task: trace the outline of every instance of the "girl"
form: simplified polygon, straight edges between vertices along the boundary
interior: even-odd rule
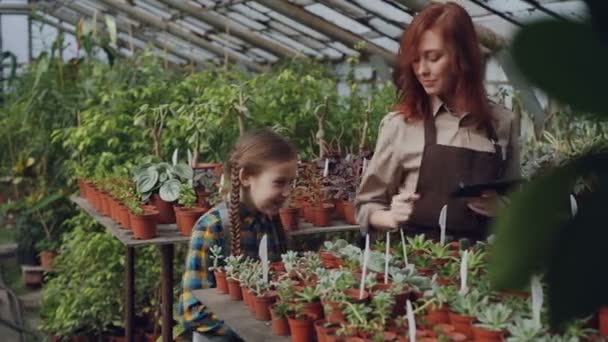
[[[247,257],[257,258],[259,242],[265,233],[268,237],[268,253],[270,261],[278,261],[286,248],[286,239],[279,220],[275,217],[290,194],[292,183],[296,176],[297,166],[297,153],[294,147],[284,138],[268,129],[247,133],[239,139],[230,158],[232,186],[229,209],[224,202],[213,208],[200,218],[194,227],[183,280],[183,289],[179,302],[179,313],[182,317],[186,328],[194,331],[194,341],[217,340],[227,341],[237,339],[229,329],[224,329],[221,322],[215,319],[192,294],[192,290],[215,287],[215,280],[212,273],[207,270],[212,264],[210,260],[210,248],[215,245],[221,245],[225,254],[229,246],[230,253],[235,255],[242,254]],[[225,231],[230,232],[230,236],[226,236]]]
[[[462,183],[467,184],[485,183],[498,180],[520,178],[517,122],[514,113],[488,102],[484,89],[484,64],[472,20],[463,7],[454,3],[432,4],[416,16],[403,35],[393,75],[394,84],[398,90],[398,100],[393,112],[388,114],[382,121],[375,153],[362,180],[356,202],[358,222],[367,230],[371,227],[378,230],[394,229],[404,225],[408,232],[437,236],[439,232],[438,220],[443,206],[447,204],[447,233],[456,238],[465,237],[477,240],[485,238],[489,217],[495,216],[502,199],[494,193],[486,193],[482,197],[465,200],[451,198],[450,193]]]

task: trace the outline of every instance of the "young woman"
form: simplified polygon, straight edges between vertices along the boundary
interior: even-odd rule
[[[494,193],[485,193],[482,197],[465,200],[452,198],[448,195],[461,183],[472,184],[507,179],[519,178],[518,128],[513,113],[488,101],[484,89],[484,63],[472,20],[462,7],[454,3],[433,4],[417,15],[402,36],[393,77],[399,98],[394,110],[382,120],[375,152],[360,186],[356,203],[358,220],[365,230],[371,228],[382,230],[404,227],[410,232],[437,236],[439,231],[438,221],[442,207],[447,204],[447,233],[457,238],[466,237],[477,240],[485,238],[488,218],[495,216],[503,199]]]
[[[288,197],[297,172],[297,154],[295,148],[284,138],[268,129],[245,134],[239,139],[230,158],[232,186],[229,205],[222,203],[212,209],[199,219],[194,227],[183,280],[183,289],[179,303],[179,312],[183,319],[186,327],[194,331],[194,341],[228,341],[237,339],[229,329],[224,328],[221,321],[216,320],[192,294],[192,290],[215,287],[215,280],[212,273],[207,270],[212,264],[210,260],[210,248],[215,245],[221,245],[225,254],[229,248],[231,254],[257,258],[259,243],[264,234],[268,235],[269,260],[278,261],[286,246],[285,236],[276,215]],[[227,237],[225,231],[231,233]]]

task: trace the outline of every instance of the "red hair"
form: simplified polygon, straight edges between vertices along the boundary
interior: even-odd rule
[[[405,116],[406,120],[419,120],[431,117],[432,105],[429,97],[415,75],[413,68],[413,62],[419,58],[419,46],[422,34],[426,31],[436,28],[440,31],[446,45],[450,59],[450,66],[455,80],[453,98],[455,108],[469,112],[477,120],[478,124],[485,125],[489,123],[489,108],[484,87],[484,63],[478,40],[472,20],[464,8],[454,3],[448,3],[442,4],[436,3],[431,5],[415,16],[413,20],[402,36],[393,74],[393,81],[397,89],[397,103],[394,108]]]

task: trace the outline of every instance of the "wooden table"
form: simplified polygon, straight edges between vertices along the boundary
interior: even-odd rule
[[[328,233],[339,232],[352,231],[356,231],[360,230],[360,225],[350,225],[341,220],[334,220],[331,222],[331,226],[325,227],[318,227],[314,226],[310,223],[307,223],[302,220],[300,220],[298,229],[293,231],[289,231],[286,233],[290,236],[311,235],[311,234]]]
[[[206,289],[202,290],[197,290],[193,291],[193,295],[221,320],[223,320],[239,337],[248,342],[284,342],[291,341],[290,337],[286,337],[274,335],[271,330],[270,322],[266,322],[257,320],[247,307],[243,301],[237,301],[231,300],[229,295],[219,294],[216,289]]]
[[[173,266],[174,244],[181,243],[186,243],[190,242],[190,237],[181,235],[175,224],[159,224],[157,228],[158,236],[152,239],[140,240],[134,238],[131,230],[122,228],[117,222],[95,210],[85,198],[73,196],[69,199],[76,204],[104,227],[110,233],[125,245],[126,254],[125,267],[126,284],[125,301],[125,333],[127,341],[134,341],[135,294],[135,288],[134,284],[135,276],[134,264],[135,258],[135,247],[158,245],[161,253],[162,304],[161,308],[162,320],[162,334],[163,342],[169,342],[173,340],[172,334],[173,324]]]

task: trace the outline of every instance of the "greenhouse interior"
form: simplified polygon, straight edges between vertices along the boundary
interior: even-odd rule
[[[411,341],[549,342],[608,341],[608,275],[603,273],[607,263],[608,143],[607,106],[603,98],[608,71],[608,2],[601,0],[0,0],[0,278],[0,341],[245,341],[250,342]]]

